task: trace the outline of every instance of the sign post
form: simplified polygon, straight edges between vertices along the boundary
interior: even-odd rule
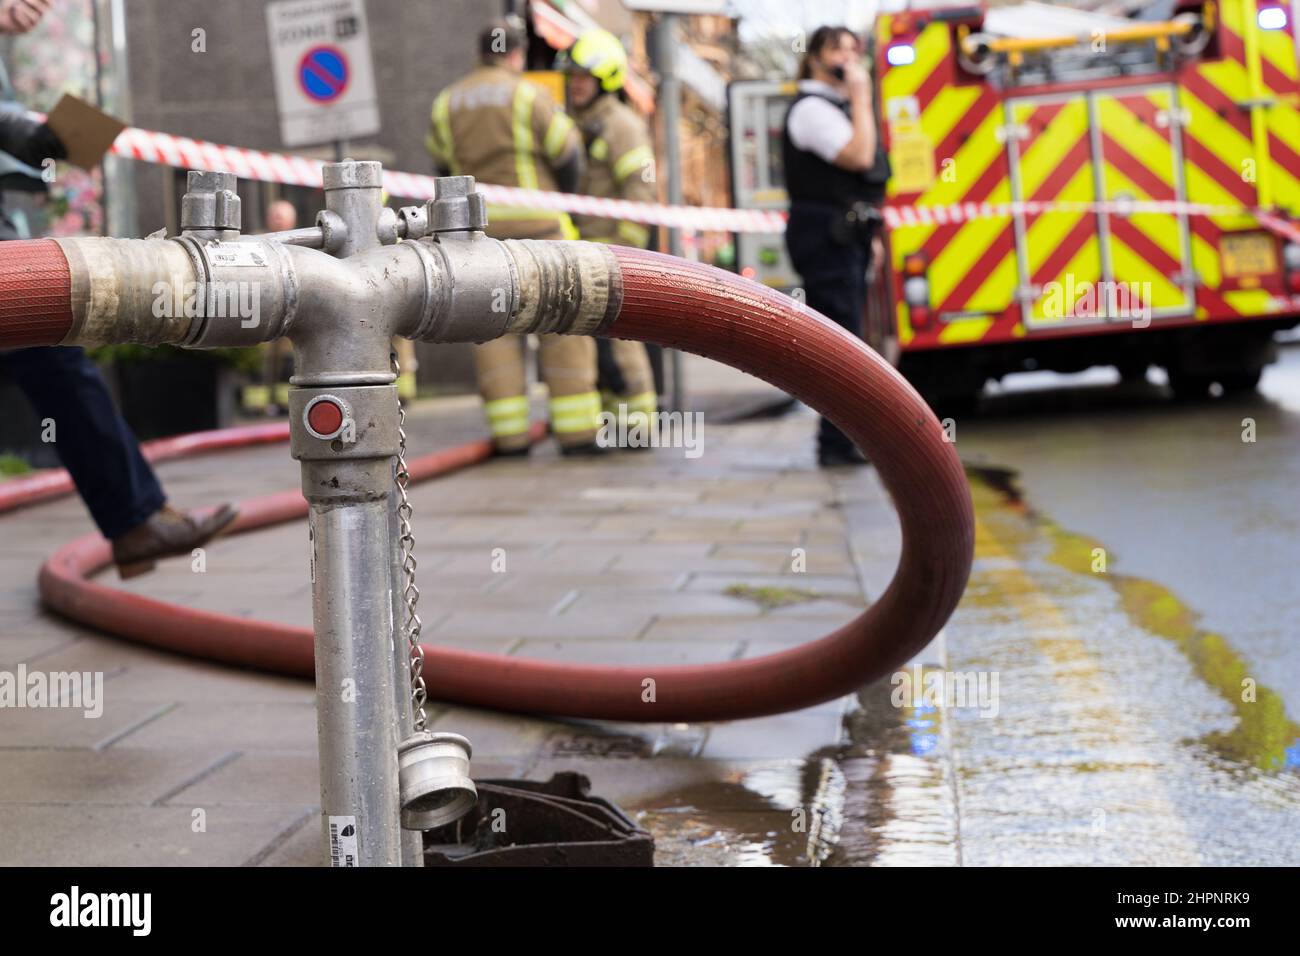
[[[266,6],[267,25],[283,146],[292,147],[334,141],[336,160],[342,156],[344,140],[376,134],[381,129],[364,0],[276,0]]]

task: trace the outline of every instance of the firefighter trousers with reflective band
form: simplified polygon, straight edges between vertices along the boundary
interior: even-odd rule
[[[657,397],[652,367],[644,344],[637,341],[604,338],[597,340],[599,377],[599,386],[603,410],[618,419],[635,414],[653,415],[657,410]]]
[[[585,336],[541,335],[539,352],[540,377],[548,387],[551,431],[562,445],[570,447],[594,443],[600,424],[600,398],[596,388],[596,349],[594,340]],[[529,405],[527,396],[523,343],[519,336],[506,336],[474,347],[478,380],[493,441],[500,451],[518,450],[528,446]]]

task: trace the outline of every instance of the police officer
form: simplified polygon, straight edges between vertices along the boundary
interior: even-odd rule
[[[514,15],[492,21],[479,37],[480,66],[435,97],[426,145],[441,173],[473,176],[480,182],[548,191],[576,191],[583,169],[583,146],[575,125],[544,89],[522,78],[526,35],[522,21]],[[596,346],[589,337],[546,335],[540,337],[540,375],[548,387],[551,430],[565,455],[603,452],[596,444],[601,409],[596,384]],[[521,343],[517,336],[507,336],[475,347],[476,372],[493,441],[499,454],[527,454],[529,409]],[[489,234],[496,238],[560,239],[578,236],[567,213],[489,205]]]
[[[785,242],[794,267],[801,277],[808,305],[859,337],[862,333],[877,206],[882,200],[889,173],[887,157],[878,141],[869,76],[863,64],[857,36],[846,27],[823,26],[812,34],[801,68],[798,92],[786,116],[782,146],[787,190],[791,201]],[[823,466],[862,464],[866,461],[840,430],[823,417],[818,436],[818,461]]]
[[[559,57],[559,65],[565,72],[568,103],[587,149],[587,166],[577,192],[597,197],[643,202],[655,202],[654,152],[647,124],[627,102],[623,90],[629,63],[623,45],[613,34],[597,28],[584,32],[567,52]],[[597,343],[600,357],[602,400],[605,411],[620,417],[652,416],[658,409],[652,368],[643,342],[604,338]],[[642,223],[592,215],[576,215],[573,219],[582,239],[648,248],[652,230]]]

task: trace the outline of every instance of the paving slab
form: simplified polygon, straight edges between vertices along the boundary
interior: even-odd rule
[[[0,832],[5,835],[0,863],[10,866],[241,866],[284,832],[295,828],[312,810],[238,806],[201,808],[126,805],[96,806],[26,805],[0,804]]]

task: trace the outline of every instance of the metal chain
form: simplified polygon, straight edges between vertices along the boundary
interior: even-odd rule
[[[425,703],[427,695],[425,682],[422,675],[425,657],[419,638],[422,624],[416,610],[420,594],[415,582],[416,560],[414,553],[415,542],[411,524],[413,511],[407,491],[410,479],[406,458],[405,410],[399,396],[398,427],[398,449],[395,481],[398,493],[399,540],[404,578],[402,595],[407,617],[403,628],[408,641],[411,700],[416,732],[424,731],[426,720]],[[393,372],[400,377],[400,366],[395,351],[390,355]]]

